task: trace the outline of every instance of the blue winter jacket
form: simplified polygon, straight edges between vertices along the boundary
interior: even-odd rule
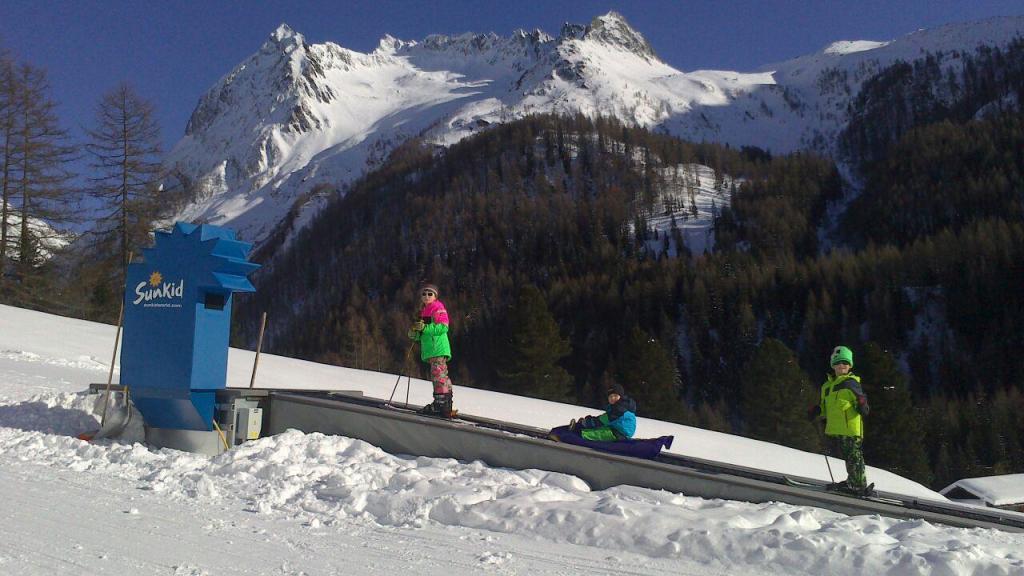
[[[608,425],[626,438],[632,438],[636,430],[636,417],[635,413],[637,409],[636,403],[633,399],[623,395],[618,402],[613,405],[606,406],[606,414],[608,421]]]

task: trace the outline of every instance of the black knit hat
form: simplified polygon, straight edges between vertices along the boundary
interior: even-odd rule
[[[435,296],[440,296],[440,292],[436,285],[429,283],[424,283],[420,285],[420,291],[429,290],[434,292]]]
[[[610,383],[607,388],[607,395],[616,394],[620,396],[625,396],[624,388],[621,384],[617,383]]]

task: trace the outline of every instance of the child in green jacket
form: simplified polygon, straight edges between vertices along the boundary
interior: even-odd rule
[[[862,449],[863,439],[863,417],[871,410],[860,383],[860,378],[852,373],[853,361],[853,352],[845,346],[836,346],[830,357],[831,372],[822,386],[819,404],[811,407],[808,414],[811,419],[825,419],[825,435],[833,442],[838,444],[846,464],[848,476],[846,481],[837,483],[831,488],[859,493],[869,492]]]
[[[607,388],[608,404],[604,413],[597,417],[589,416],[571,422],[569,428],[587,440],[596,441],[614,441],[632,437],[636,429],[636,414],[637,406],[635,401],[627,396],[622,385],[614,382]]]
[[[450,418],[454,417],[452,384],[448,372],[447,362],[451,357],[450,345],[448,337],[449,327],[449,319],[444,304],[438,299],[439,291],[437,286],[428,283],[421,286],[420,295],[423,305],[417,322],[412,325],[408,334],[409,338],[421,344],[421,359],[429,364],[434,398],[433,402],[425,406],[421,412]]]

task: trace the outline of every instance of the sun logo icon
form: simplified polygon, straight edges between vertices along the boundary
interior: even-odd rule
[[[163,282],[163,278],[160,272],[154,271],[149,278],[149,284],[154,287],[158,286]]]

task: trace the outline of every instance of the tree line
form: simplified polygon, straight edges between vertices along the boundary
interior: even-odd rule
[[[1021,382],[1012,352],[1022,344],[1021,264],[1024,260],[1024,226],[1016,210],[977,210],[952,224],[924,230],[910,241],[872,228],[870,240],[844,242],[853,225],[841,224],[835,238],[821,238],[829,210],[845,193],[833,162],[808,154],[779,156],[709,144],[694,144],[602,119],[537,116],[499,127],[444,150],[414,140],[397,149],[386,164],[354,185],[348,195],[331,204],[259,278],[260,292],[239,303],[238,342],[252,342],[256,315],[266,309],[275,320],[264,345],[278,353],[376,370],[414,372],[415,364],[402,364],[405,328],[415,313],[415,285],[427,279],[439,284],[452,315],[455,383],[551,399],[598,404],[607,381],[621,381],[639,399],[643,415],[745,434],[806,449],[821,449],[821,437],[803,417],[824,375],[828,350],[841,341],[861,352],[858,366],[876,408],[868,427],[868,461],[935,486],[969,472],[1020,470],[1024,425],[1009,407],[1019,406]],[[662,232],[636,227],[666,188],[665,168],[690,163],[704,164],[741,181],[715,223],[716,249],[707,255],[655,250],[647,239]],[[961,147],[945,156],[917,143],[915,133],[896,145],[902,164],[892,169],[906,178],[956,161],[963,179],[988,173],[991,164],[984,154],[964,152],[974,144],[982,151],[1020,118],[964,123]],[[983,436],[961,421],[956,408],[981,398],[993,402],[976,417],[992,424]],[[905,185],[880,179],[886,189],[864,193],[868,199],[902,194]],[[986,308],[963,305],[993,298],[1003,305]]]
[[[1024,387],[1014,353],[1024,342],[1024,231],[1022,201],[1024,122],[1009,93],[1021,99],[1020,42],[1004,50],[985,49],[963,57],[963,77],[928,61],[898,64],[865,85],[843,145],[864,187],[840,214],[850,193],[833,160],[806,153],[778,156],[756,148],[687,142],[603,118],[536,116],[495,127],[446,149],[411,139],[334,201],[279,255],[272,240],[261,247],[257,295],[237,300],[235,343],[254,345],[260,312],[269,311],[268,351],[320,361],[390,372],[408,373],[406,329],[416,312],[415,286],[424,279],[438,283],[452,316],[455,384],[597,405],[608,381],[622,382],[640,402],[642,415],[742,434],[810,450],[823,449],[820,434],[803,416],[814,400],[830,348],[839,342],[852,346],[874,408],[867,427],[867,461],[937,487],[960,477],[1024,470]],[[96,116],[79,141],[62,127],[44,71],[0,52],[0,302],[114,322],[128,256],[148,244],[151,229],[168,197],[151,105],[126,83],[115,87],[98,102]],[[704,254],[688,251],[682,227],[695,213],[693,199],[671,194],[680,166],[710,166],[714,188],[730,201],[717,209],[712,229],[716,248]],[[913,94],[941,78],[942,95],[918,101]],[[672,221],[666,229],[650,223],[658,217]]]
[[[161,188],[159,133],[151,104],[126,82],[113,87],[97,104],[95,118],[85,130],[84,138],[74,139],[60,118],[46,71],[27,62],[17,61],[8,51],[0,51],[0,302],[47,311],[110,322],[116,320],[128,255],[148,245],[153,223],[159,214]]]
[[[916,127],[944,121],[961,124],[985,115],[997,116],[1006,111],[1020,110],[1020,96],[1024,88],[1024,38],[1018,37],[1003,47],[979,46],[974,52],[958,51],[927,52],[921,57],[912,61],[897,61],[866,80],[849,106],[849,122],[838,138],[839,153],[844,159],[859,167],[881,161],[890,156],[889,147],[901,139],[906,132]]]

